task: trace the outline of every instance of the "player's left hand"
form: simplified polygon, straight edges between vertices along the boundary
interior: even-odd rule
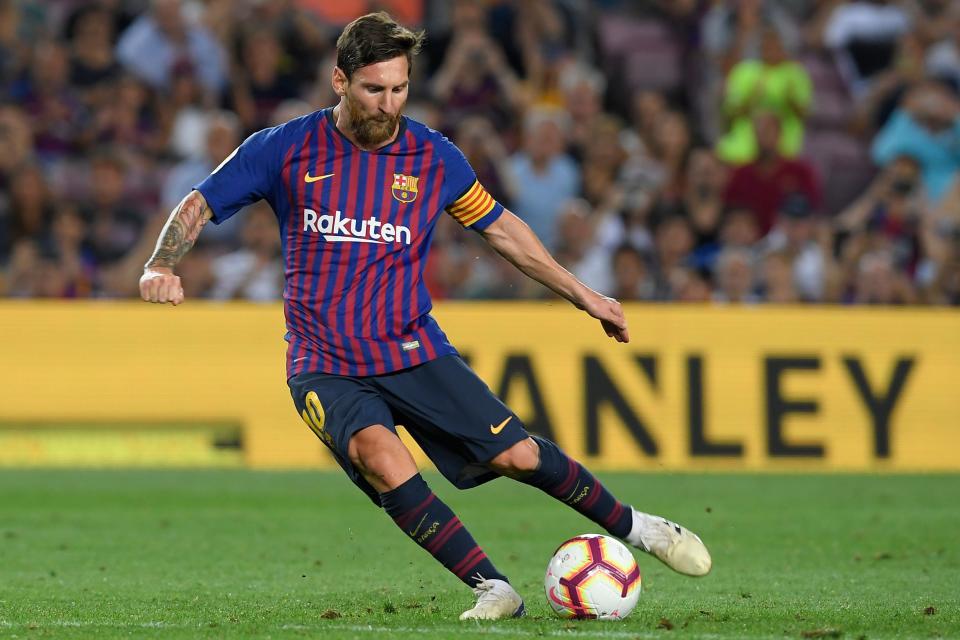
[[[629,343],[629,335],[626,320],[620,303],[615,299],[595,293],[583,302],[583,309],[590,315],[599,320],[607,336],[613,338],[622,343]]]

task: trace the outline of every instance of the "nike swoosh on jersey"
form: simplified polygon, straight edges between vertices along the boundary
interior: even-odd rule
[[[510,420],[511,420],[513,416],[510,416],[504,420],[499,424],[495,427],[492,425],[490,425],[491,434],[492,433],[495,435],[499,434]]]
[[[311,183],[326,179],[335,175],[334,173],[318,176],[311,176],[308,172],[303,179],[307,183]]]

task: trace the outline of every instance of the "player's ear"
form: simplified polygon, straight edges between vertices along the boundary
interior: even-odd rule
[[[335,93],[339,96],[343,96],[346,92],[346,88],[348,83],[348,79],[345,73],[337,66],[335,66],[333,71],[332,80],[332,86]]]

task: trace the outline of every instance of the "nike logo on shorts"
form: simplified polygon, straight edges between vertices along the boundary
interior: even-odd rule
[[[492,425],[490,425],[490,430],[492,434],[497,435],[501,432],[506,425],[512,418],[514,416],[510,416],[504,420],[499,424],[495,427]]]

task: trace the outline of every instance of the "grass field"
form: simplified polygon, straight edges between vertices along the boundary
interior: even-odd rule
[[[675,575],[644,554],[639,557],[645,589],[634,615],[622,622],[568,622],[553,617],[542,595],[542,574],[552,549],[569,536],[598,528],[537,491],[503,480],[461,494],[436,477],[427,477],[528,600],[528,618],[494,623],[459,623],[456,616],[472,604],[472,594],[396,530],[391,522],[339,474],[213,471],[1,471],[0,476],[0,637],[355,638],[681,638],[834,637],[855,638],[960,637],[960,476],[602,475],[608,487],[643,508],[676,518],[701,534],[714,553],[714,574],[700,581]]]

